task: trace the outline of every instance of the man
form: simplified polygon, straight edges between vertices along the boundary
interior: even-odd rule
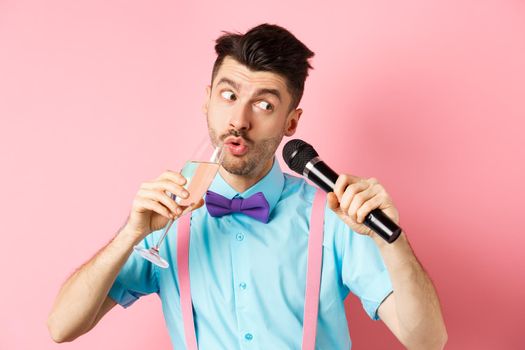
[[[265,24],[252,29],[245,34],[226,34],[219,38],[215,48],[218,56],[213,69],[211,85],[207,87],[203,111],[207,117],[210,137],[213,143],[224,142],[228,148],[222,166],[209,189],[229,199],[248,198],[261,191],[269,208],[266,218],[259,221],[241,212],[212,217],[201,199],[192,214],[189,259],[194,320],[199,349],[297,349],[301,348],[309,221],[315,189],[302,179],[282,173],[274,154],[283,137],[294,135],[303,111],[298,108],[313,52],[282,27]],[[350,290],[360,298],[366,311],[374,319],[381,319],[401,342],[409,349],[442,349],[447,337],[438,299],[432,283],[413,254],[404,232],[393,244],[387,244],[363,224],[365,216],[378,207],[397,224],[398,213],[385,189],[377,180],[341,174],[332,193],[328,194],[324,220],[323,254],[316,345],[320,349],[347,349],[351,347],[343,301]],[[185,180],[178,172],[166,171],[154,180],[143,183],[135,198],[126,224],[109,244],[71,276],[61,289],[48,321],[51,335],[56,342],[70,341],[87,332],[117,303],[127,307],[143,295],[156,292],[160,296],[167,325],[175,349],[186,349],[177,266],[177,221],[172,227],[160,254],[169,259],[170,269],[161,269],[131,252],[134,245],[152,246],[169,219],[180,215],[181,209],[167,192],[183,197],[188,195],[183,187]]]

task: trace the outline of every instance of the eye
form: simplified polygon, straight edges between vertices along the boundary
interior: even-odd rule
[[[265,101],[259,101],[256,105],[260,108],[267,111],[272,111],[273,109],[273,105]]]
[[[235,101],[236,99],[236,98],[235,94],[231,91],[223,91],[222,93],[221,91],[221,96],[225,99],[231,101]]]

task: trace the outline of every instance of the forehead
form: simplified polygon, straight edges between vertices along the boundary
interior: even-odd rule
[[[213,81],[215,87],[221,80],[221,78],[226,78],[233,81],[239,85],[240,89],[248,93],[261,89],[276,89],[280,91],[283,96],[290,97],[287,87],[286,80],[284,77],[276,73],[264,71],[254,71],[230,57],[225,57]]]

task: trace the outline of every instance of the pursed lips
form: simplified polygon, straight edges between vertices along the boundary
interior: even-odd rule
[[[243,155],[247,152],[248,148],[243,138],[239,137],[229,137],[225,140],[224,144],[230,151],[233,155],[239,156]]]

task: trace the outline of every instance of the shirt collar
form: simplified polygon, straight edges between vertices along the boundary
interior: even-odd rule
[[[284,175],[276,158],[274,156],[273,165],[270,171],[260,180],[252,186],[242,193],[238,192],[229,185],[219,173],[215,178],[210,186],[209,190],[217,193],[229,199],[233,199],[235,197],[239,197],[246,198],[258,192],[262,192],[267,200],[270,207],[270,214],[271,214],[280,197],[284,187]]]

